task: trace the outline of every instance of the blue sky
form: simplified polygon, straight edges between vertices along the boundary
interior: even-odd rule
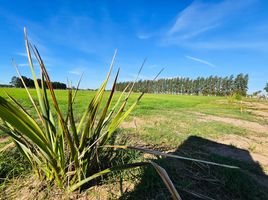
[[[4,1],[0,3],[0,38],[1,43],[0,54],[0,83],[8,83],[13,75],[17,74],[11,64],[11,58],[15,59],[24,75],[31,76],[27,62],[23,38],[23,26],[27,27],[30,40],[37,46],[49,71],[52,79],[64,82],[68,79],[72,80],[74,84],[78,81],[80,74],[84,72],[84,76],[81,86],[85,88],[97,88],[105,76],[115,49],[118,49],[115,68],[121,67],[120,81],[133,80],[144,58],[148,58],[147,62],[141,76],[144,79],[152,79],[164,66],[165,70],[160,77],[172,77],[183,76],[195,78],[199,76],[215,75],[222,76],[241,73],[248,73],[250,77],[249,92],[262,89],[268,80],[268,1],[264,0],[178,0],[152,1],[148,0],[122,1],[117,0],[103,1],[72,1],[68,0],[62,1],[28,1],[24,0],[18,1]]]

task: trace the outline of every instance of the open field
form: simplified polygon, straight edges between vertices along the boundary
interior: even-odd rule
[[[190,96],[158,94],[146,94],[127,120],[121,126],[118,136],[117,141],[148,147],[190,157],[239,166],[241,170],[224,169],[191,162],[185,162],[169,159],[155,157],[157,163],[165,167],[171,178],[184,199],[208,199],[208,197],[215,199],[268,199],[268,102],[249,99],[243,99],[242,104],[226,97],[202,96]],[[153,170],[149,168],[136,170],[131,173],[123,173],[116,176],[111,176],[109,180],[102,185],[95,188],[96,199],[100,194],[102,198],[141,199],[170,199],[169,194]],[[15,152],[1,153],[0,158],[0,170],[1,179],[5,178],[7,169],[13,170],[15,175],[25,172],[27,176],[26,164],[16,169],[16,161],[12,160],[13,155],[21,163],[26,162],[15,153]],[[81,116],[95,92],[79,91],[74,108],[74,116]],[[11,95],[17,99],[31,112],[32,108],[26,94],[23,89],[4,89]],[[58,90],[56,93],[62,110],[66,112],[67,106],[67,91]],[[7,185],[20,182],[18,177],[2,187],[3,193],[12,190]],[[2,143],[0,148],[9,141],[5,133],[1,132],[0,139]],[[22,191],[29,193],[30,189],[18,188],[15,190],[18,194]],[[0,95],[7,97],[4,90],[0,88]],[[133,158],[140,159],[141,155],[132,154]],[[30,178],[24,178],[23,181],[29,182]],[[133,94],[132,102],[138,94]],[[108,192],[110,187],[114,187],[112,192]],[[119,93],[114,96],[118,97]]]

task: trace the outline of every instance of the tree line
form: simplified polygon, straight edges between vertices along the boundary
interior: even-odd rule
[[[14,86],[7,84],[0,84],[0,88],[9,88]]]
[[[212,95],[223,96],[230,95],[235,93],[243,96],[247,95],[249,75],[240,73],[235,78],[234,75],[223,77],[214,76],[210,76],[205,78],[203,77],[199,77],[195,79],[181,77],[171,78],[163,78],[156,80],[140,80],[135,83],[133,90],[135,92],[158,93],[169,94],[177,94],[200,95]],[[123,91],[128,84],[132,84],[134,82],[130,82],[120,82],[116,84],[116,91]]]
[[[20,78],[15,76],[14,75],[11,79],[10,84],[14,87],[18,88],[22,88],[24,87],[22,82]],[[30,78],[23,76],[22,77],[23,81],[24,81],[26,86],[29,88],[33,88],[35,87],[34,82],[34,80]],[[52,83],[52,87],[55,89],[66,89],[67,87],[65,83],[57,82],[50,82]],[[41,86],[41,79],[37,79],[39,86]]]

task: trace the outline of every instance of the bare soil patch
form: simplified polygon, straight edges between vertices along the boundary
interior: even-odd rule
[[[243,100],[243,105],[248,107],[248,108],[260,110],[268,110],[268,102],[264,101],[265,102],[244,102]]]
[[[209,115],[204,114],[195,112],[194,114],[200,118],[197,120],[206,122],[211,121],[216,121],[226,123],[243,128],[251,131],[257,134],[252,135],[242,136],[232,134],[223,136],[219,138],[215,141],[219,144],[224,144],[217,146],[208,146],[207,149],[213,153],[226,157],[228,157],[239,160],[245,161],[249,163],[253,162],[259,164],[265,174],[268,175],[268,137],[264,136],[260,133],[268,134],[268,125],[262,125],[256,122],[252,122],[245,120]],[[251,176],[256,179],[260,183],[268,187],[268,178],[266,177],[255,175]],[[254,110],[257,114],[264,116],[268,115],[268,113],[264,111]],[[261,105],[257,104],[262,108],[264,107],[262,103]],[[236,147],[232,149],[230,146]]]
[[[265,118],[263,119],[268,119],[268,102],[243,102],[245,108],[246,106],[246,111],[247,111],[258,117]]]
[[[195,112],[193,113],[200,117],[198,120],[201,121],[215,121],[227,123],[232,125],[236,126],[250,130],[254,132],[263,133],[268,133],[268,125],[262,125],[256,122],[252,122],[245,120],[231,118],[225,117],[221,117],[212,115],[208,115],[200,113]]]
[[[9,137],[7,136],[3,137],[0,137],[0,143],[4,143],[8,141],[9,139]]]
[[[246,110],[257,116],[263,117],[267,119],[268,119],[268,112],[257,110]]]
[[[135,117],[130,121],[126,121],[122,122],[121,126],[119,127],[123,128],[127,128],[126,129],[130,128],[134,128],[147,127],[153,127],[161,125],[161,123],[165,122],[167,119],[161,116],[157,117],[153,116],[155,117],[151,117],[141,118]]]
[[[26,177],[20,177],[16,179],[9,183],[10,185],[4,190],[0,192],[0,199],[28,200],[44,199],[49,200],[66,200],[64,199],[73,200],[100,200],[117,199],[121,196],[126,192],[132,191],[134,188],[134,184],[130,182],[124,181],[120,182],[118,179],[114,182],[101,185],[93,186],[89,189],[80,193],[76,192],[69,193],[62,189],[57,188],[54,184],[54,186],[47,187],[44,181],[40,181],[37,177],[30,175],[32,176]]]
[[[268,187],[268,156],[267,158],[268,152],[268,138],[266,137],[260,137],[252,136],[244,137],[236,135],[226,135],[216,140],[216,142],[220,144],[225,144],[221,146],[208,146],[207,149],[213,153],[218,155],[248,162],[248,163],[252,163],[253,162],[261,166],[263,172],[265,175],[263,176],[250,173],[247,173],[251,176],[259,183],[267,187]],[[228,146],[233,146],[236,148],[231,148]]]
[[[239,136],[230,134],[232,135],[226,135],[216,140],[216,142],[223,144],[230,145],[237,147],[237,148],[246,150],[250,153],[250,157],[246,156],[246,154],[236,153],[235,153],[230,149],[225,148],[217,150],[217,153],[224,154],[231,157],[242,160],[247,161],[251,161],[252,159],[256,162],[260,163],[260,164],[268,169],[268,156],[267,158],[268,152],[268,138],[266,137],[250,137],[252,136],[245,137]]]

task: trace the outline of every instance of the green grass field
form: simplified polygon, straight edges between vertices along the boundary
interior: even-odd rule
[[[159,94],[146,94],[127,120],[123,123],[118,131],[117,141],[168,151],[180,155],[239,166],[241,170],[224,169],[190,162],[183,162],[171,159],[155,157],[156,162],[165,167],[178,190],[185,199],[208,199],[208,197],[215,199],[268,199],[267,176],[267,163],[264,156],[268,150],[268,142],[266,138],[268,134],[268,102],[247,99],[243,99],[242,103],[230,100],[226,97],[202,96],[190,96]],[[104,183],[105,187],[111,186],[113,181],[123,183],[118,186],[120,192],[110,192],[106,198],[136,199],[170,199],[168,192],[154,171],[150,167],[137,170],[131,174],[123,173],[110,177],[110,181]],[[0,177],[3,181],[7,176],[7,171],[14,171],[8,174],[9,178],[25,172],[27,174],[26,165],[18,164],[25,162],[18,156],[16,151],[13,149],[7,152],[0,153]],[[74,108],[76,118],[80,117],[93,96],[94,92],[79,90]],[[5,92],[18,99],[33,115],[34,113],[24,89],[6,89],[0,88],[0,96],[7,97]],[[66,113],[67,105],[67,91],[58,90],[56,94],[61,108]],[[7,142],[3,139],[7,135],[1,131],[2,143],[0,149]],[[1,181],[3,191],[8,187],[8,183]],[[101,195],[105,189],[100,189],[96,195]],[[139,95],[133,94],[130,103]],[[135,159],[140,159],[141,155],[134,154]],[[34,89],[30,92],[35,96]],[[116,92],[115,99],[120,95]]]

